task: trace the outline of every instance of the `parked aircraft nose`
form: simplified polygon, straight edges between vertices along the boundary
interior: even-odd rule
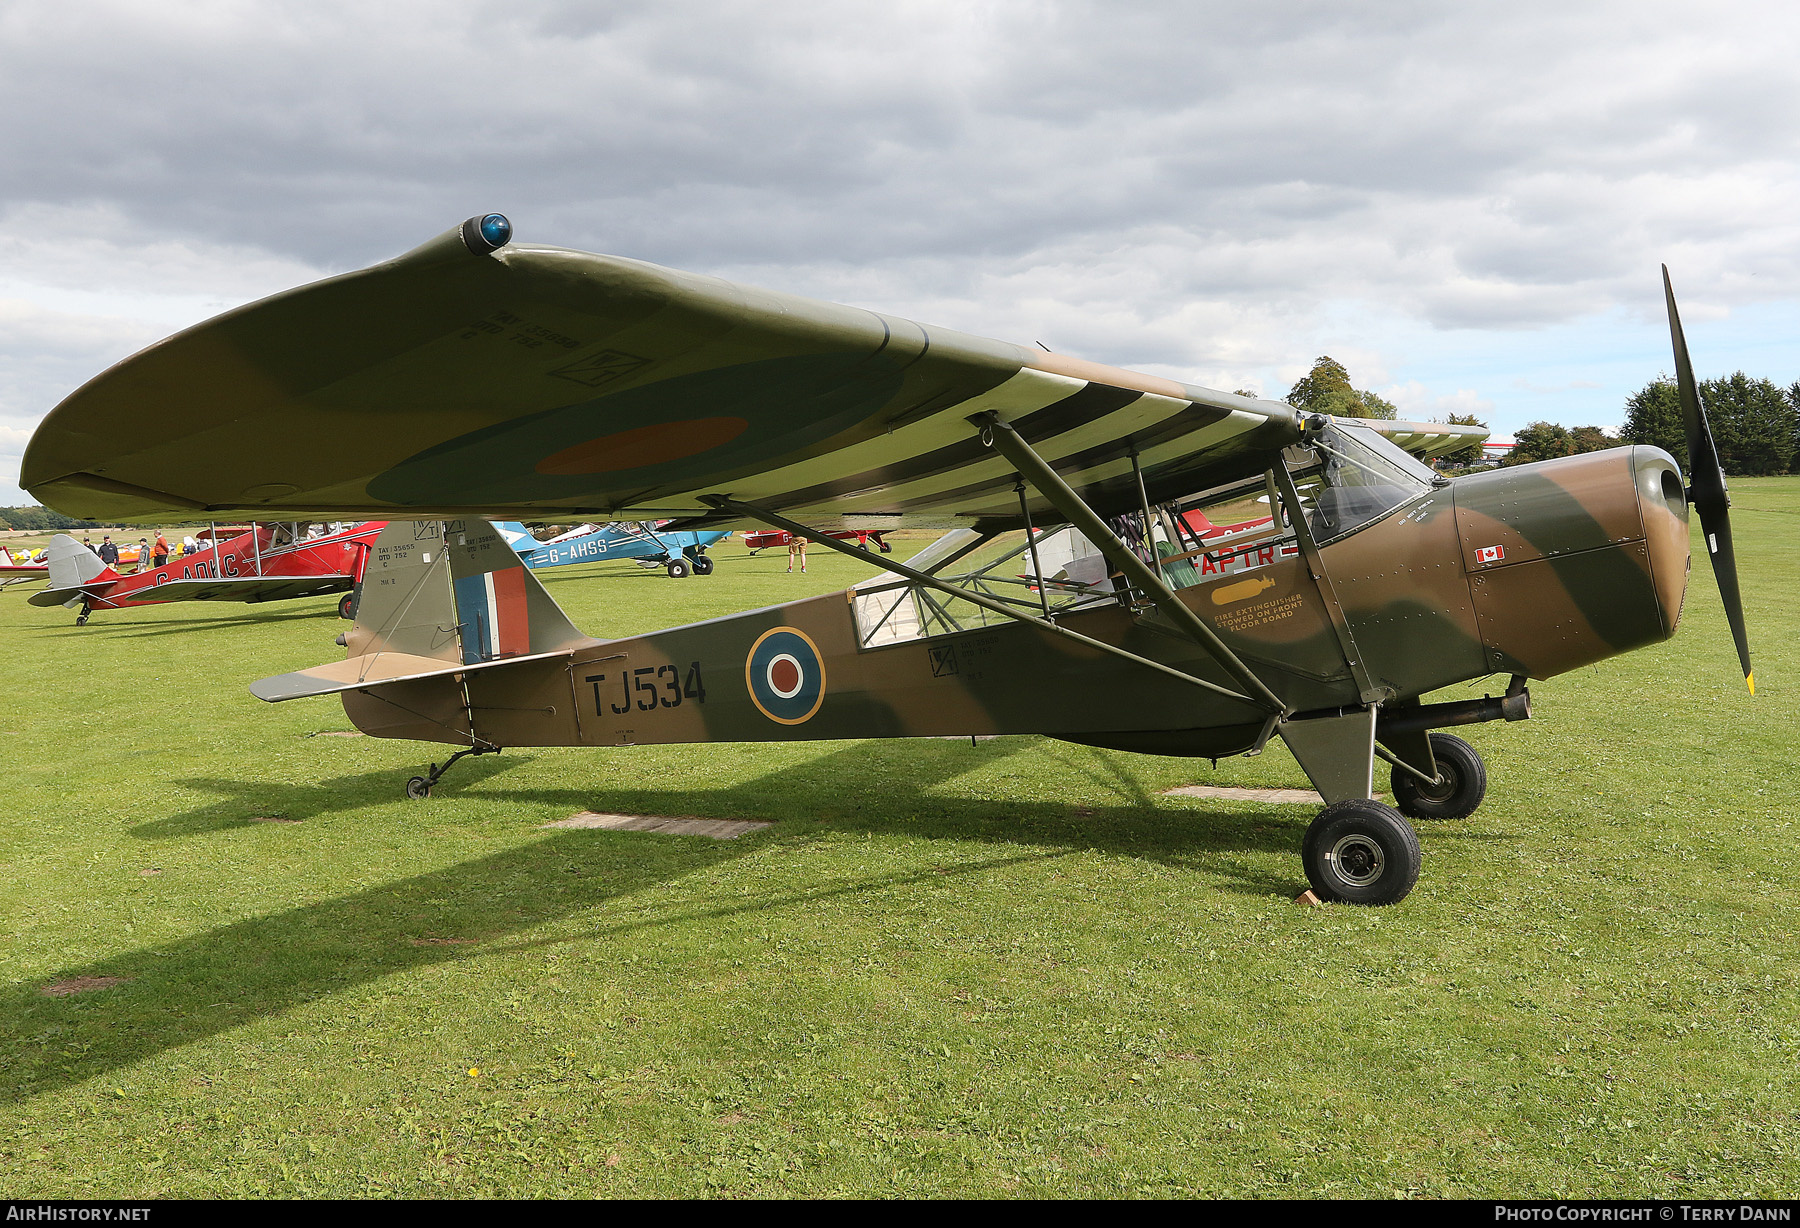
[[[1652,577],[1665,629],[1672,635],[1681,615],[1691,563],[1689,548],[1689,512],[1682,475],[1674,457],[1661,449],[1640,444],[1632,448],[1633,471],[1646,542],[1650,552]]]

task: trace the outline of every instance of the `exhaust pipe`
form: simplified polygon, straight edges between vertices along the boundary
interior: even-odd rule
[[[1378,736],[1400,735],[1421,732],[1432,729],[1502,720],[1511,722],[1530,719],[1530,697],[1522,678],[1516,678],[1503,697],[1484,697],[1478,700],[1424,705],[1400,709],[1391,716],[1384,714],[1378,725]]]

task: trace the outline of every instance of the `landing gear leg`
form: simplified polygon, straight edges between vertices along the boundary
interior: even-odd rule
[[[1372,798],[1376,711],[1371,707],[1337,714],[1281,721],[1278,731],[1327,804],[1307,830],[1302,847],[1303,868],[1315,894],[1327,901],[1367,905],[1393,904],[1404,898],[1418,880],[1421,858],[1417,834],[1399,811]]]
[[[408,781],[405,787],[405,794],[409,799],[418,800],[429,798],[432,788],[454,763],[467,756],[475,756],[500,752],[503,748],[498,746],[483,745],[469,747],[451,756],[441,767],[435,763],[431,764],[428,776],[415,776]]]
[[[1427,781],[1398,763],[1392,768],[1391,785],[1397,808],[1404,814],[1417,818],[1463,818],[1473,813],[1485,796],[1487,776],[1484,764],[1475,749],[1462,739],[1446,733],[1432,732],[1429,736],[1429,744],[1437,771],[1436,779]]]

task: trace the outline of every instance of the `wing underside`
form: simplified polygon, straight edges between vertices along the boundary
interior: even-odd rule
[[[346,591],[353,585],[353,577],[346,575],[317,575],[301,577],[273,577],[180,579],[118,595],[119,601],[141,603],[187,601],[234,601],[255,603]]]
[[[254,303],[177,335],[98,376],[46,417],[25,456],[23,483],[48,504],[71,514],[122,519],[201,511],[277,519],[292,515],[582,520],[711,519],[704,496],[721,494],[812,523],[888,518],[891,525],[1016,521],[1020,509],[1012,467],[982,441],[975,417],[988,414],[1010,424],[1102,513],[1137,506],[1139,472],[1153,501],[1255,472],[1298,432],[1294,409],[854,308],[773,293],[629,260],[546,247],[514,246],[478,256],[450,233],[398,259]],[[1419,456],[1484,438],[1480,429],[1408,423],[1377,426]],[[128,426],[148,414],[163,425],[151,437]],[[1032,495],[1033,518],[1056,519],[1048,504]]]

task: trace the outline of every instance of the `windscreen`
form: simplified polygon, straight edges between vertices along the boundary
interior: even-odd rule
[[[1333,422],[1309,436],[1305,443],[1284,450],[1306,513],[1311,534],[1321,544],[1338,539],[1379,518],[1401,504],[1432,488],[1436,479],[1431,470],[1376,432],[1358,425]]]

